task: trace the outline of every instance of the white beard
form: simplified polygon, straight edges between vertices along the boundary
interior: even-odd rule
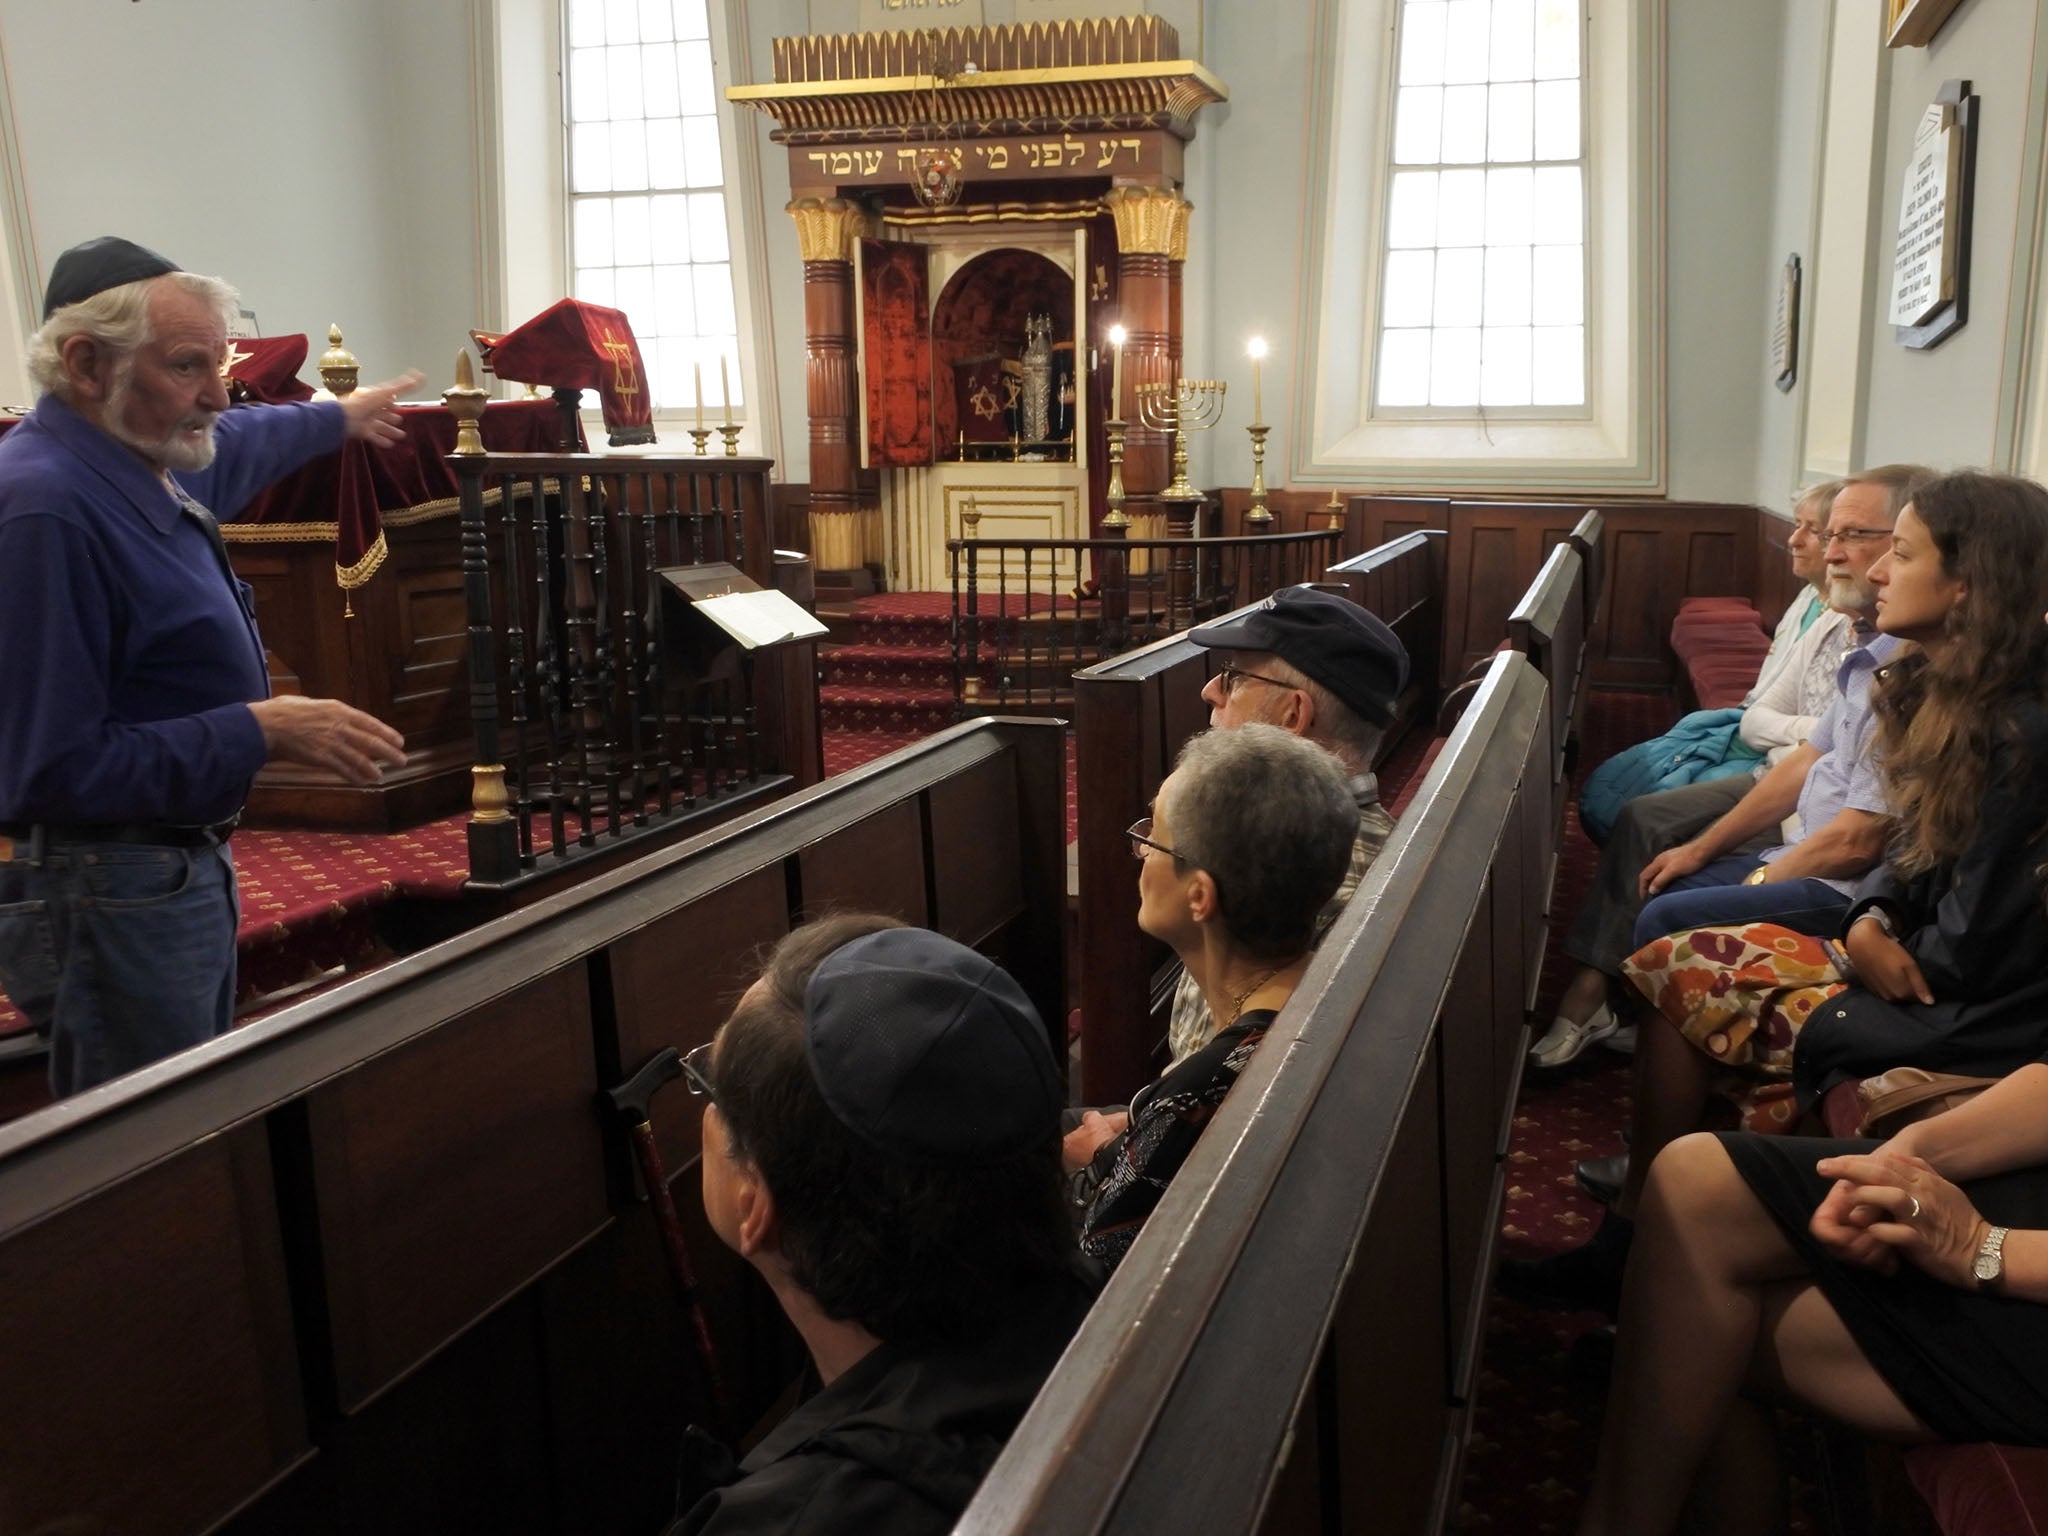
[[[125,426],[125,410],[132,381],[132,361],[117,372],[101,424],[108,434],[140,454],[152,465],[166,471],[198,472],[209,467],[217,454],[214,433],[219,417],[218,412],[199,410],[182,419],[171,432],[159,440],[150,440]],[[203,431],[204,436],[196,439],[187,436],[189,431]]]

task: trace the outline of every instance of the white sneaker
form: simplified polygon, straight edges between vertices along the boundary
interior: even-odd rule
[[[1636,1053],[1638,1025],[1633,1024],[1620,1025],[1608,1038],[1602,1042],[1606,1049],[1627,1056],[1632,1056]]]
[[[1534,1065],[1544,1068],[1556,1068],[1573,1061],[1589,1047],[1614,1035],[1619,1026],[1611,1010],[1603,1004],[1583,1023],[1572,1021],[1559,1014],[1546,1033],[1531,1049],[1528,1056]]]

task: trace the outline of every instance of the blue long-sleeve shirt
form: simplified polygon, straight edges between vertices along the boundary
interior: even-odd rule
[[[139,457],[54,396],[45,396],[22,423],[0,440],[0,822],[207,824],[235,814],[266,754],[260,729],[247,705],[268,696],[267,671],[247,586],[229,581],[207,533]],[[311,403],[231,408],[217,424],[217,455],[210,469],[173,476],[186,493],[225,522],[235,516],[272,480],[342,442],[346,424],[338,405]]]

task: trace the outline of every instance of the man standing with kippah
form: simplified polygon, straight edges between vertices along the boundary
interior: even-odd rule
[[[1058,1137],[1064,1086],[1045,1027],[1018,983],[987,958],[937,934],[877,916],[847,915],[815,922],[784,939],[713,1042],[684,1058],[685,1081],[708,1101],[703,1121],[702,1192],[711,1229],[761,1274],[807,1347],[816,1389],[745,1457],[738,1480],[702,1496],[670,1536],[846,1532],[917,1536],[950,1531],[1088,1309],[1094,1293],[1064,1208]]]
[[[324,767],[362,784],[404,761],[402,738],[386,725],[338,701],[272,697],[249,589],[234,577],[214,514],[232,518],[269,482],[351,437],[386,446],[401,440],[393,403],[418,375],[356,392],[341,402],[228,408],[221,370],[237,295],[221,280],[182,272],[156,252],[113,236],[70,248],[55,263],[27,365],[40,394],[35,410],[0,442],[0,989],[50,1041],[51,1088],[61,1098],[211,1037],[229,1027],[234,999],[236,906],[229,837],[256,770],[272,759]]]

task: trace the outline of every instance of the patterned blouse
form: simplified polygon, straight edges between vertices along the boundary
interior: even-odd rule
[[[1257,1010],[1244,1015],[1192,1055],[1172,1067],[1132,1098],[1127,1129],[1102,1147],[1076,1186],[1081,1208],[1081,1248],[1110,1270],[1115,1269],[1276,1017],[1274,1010]]]

